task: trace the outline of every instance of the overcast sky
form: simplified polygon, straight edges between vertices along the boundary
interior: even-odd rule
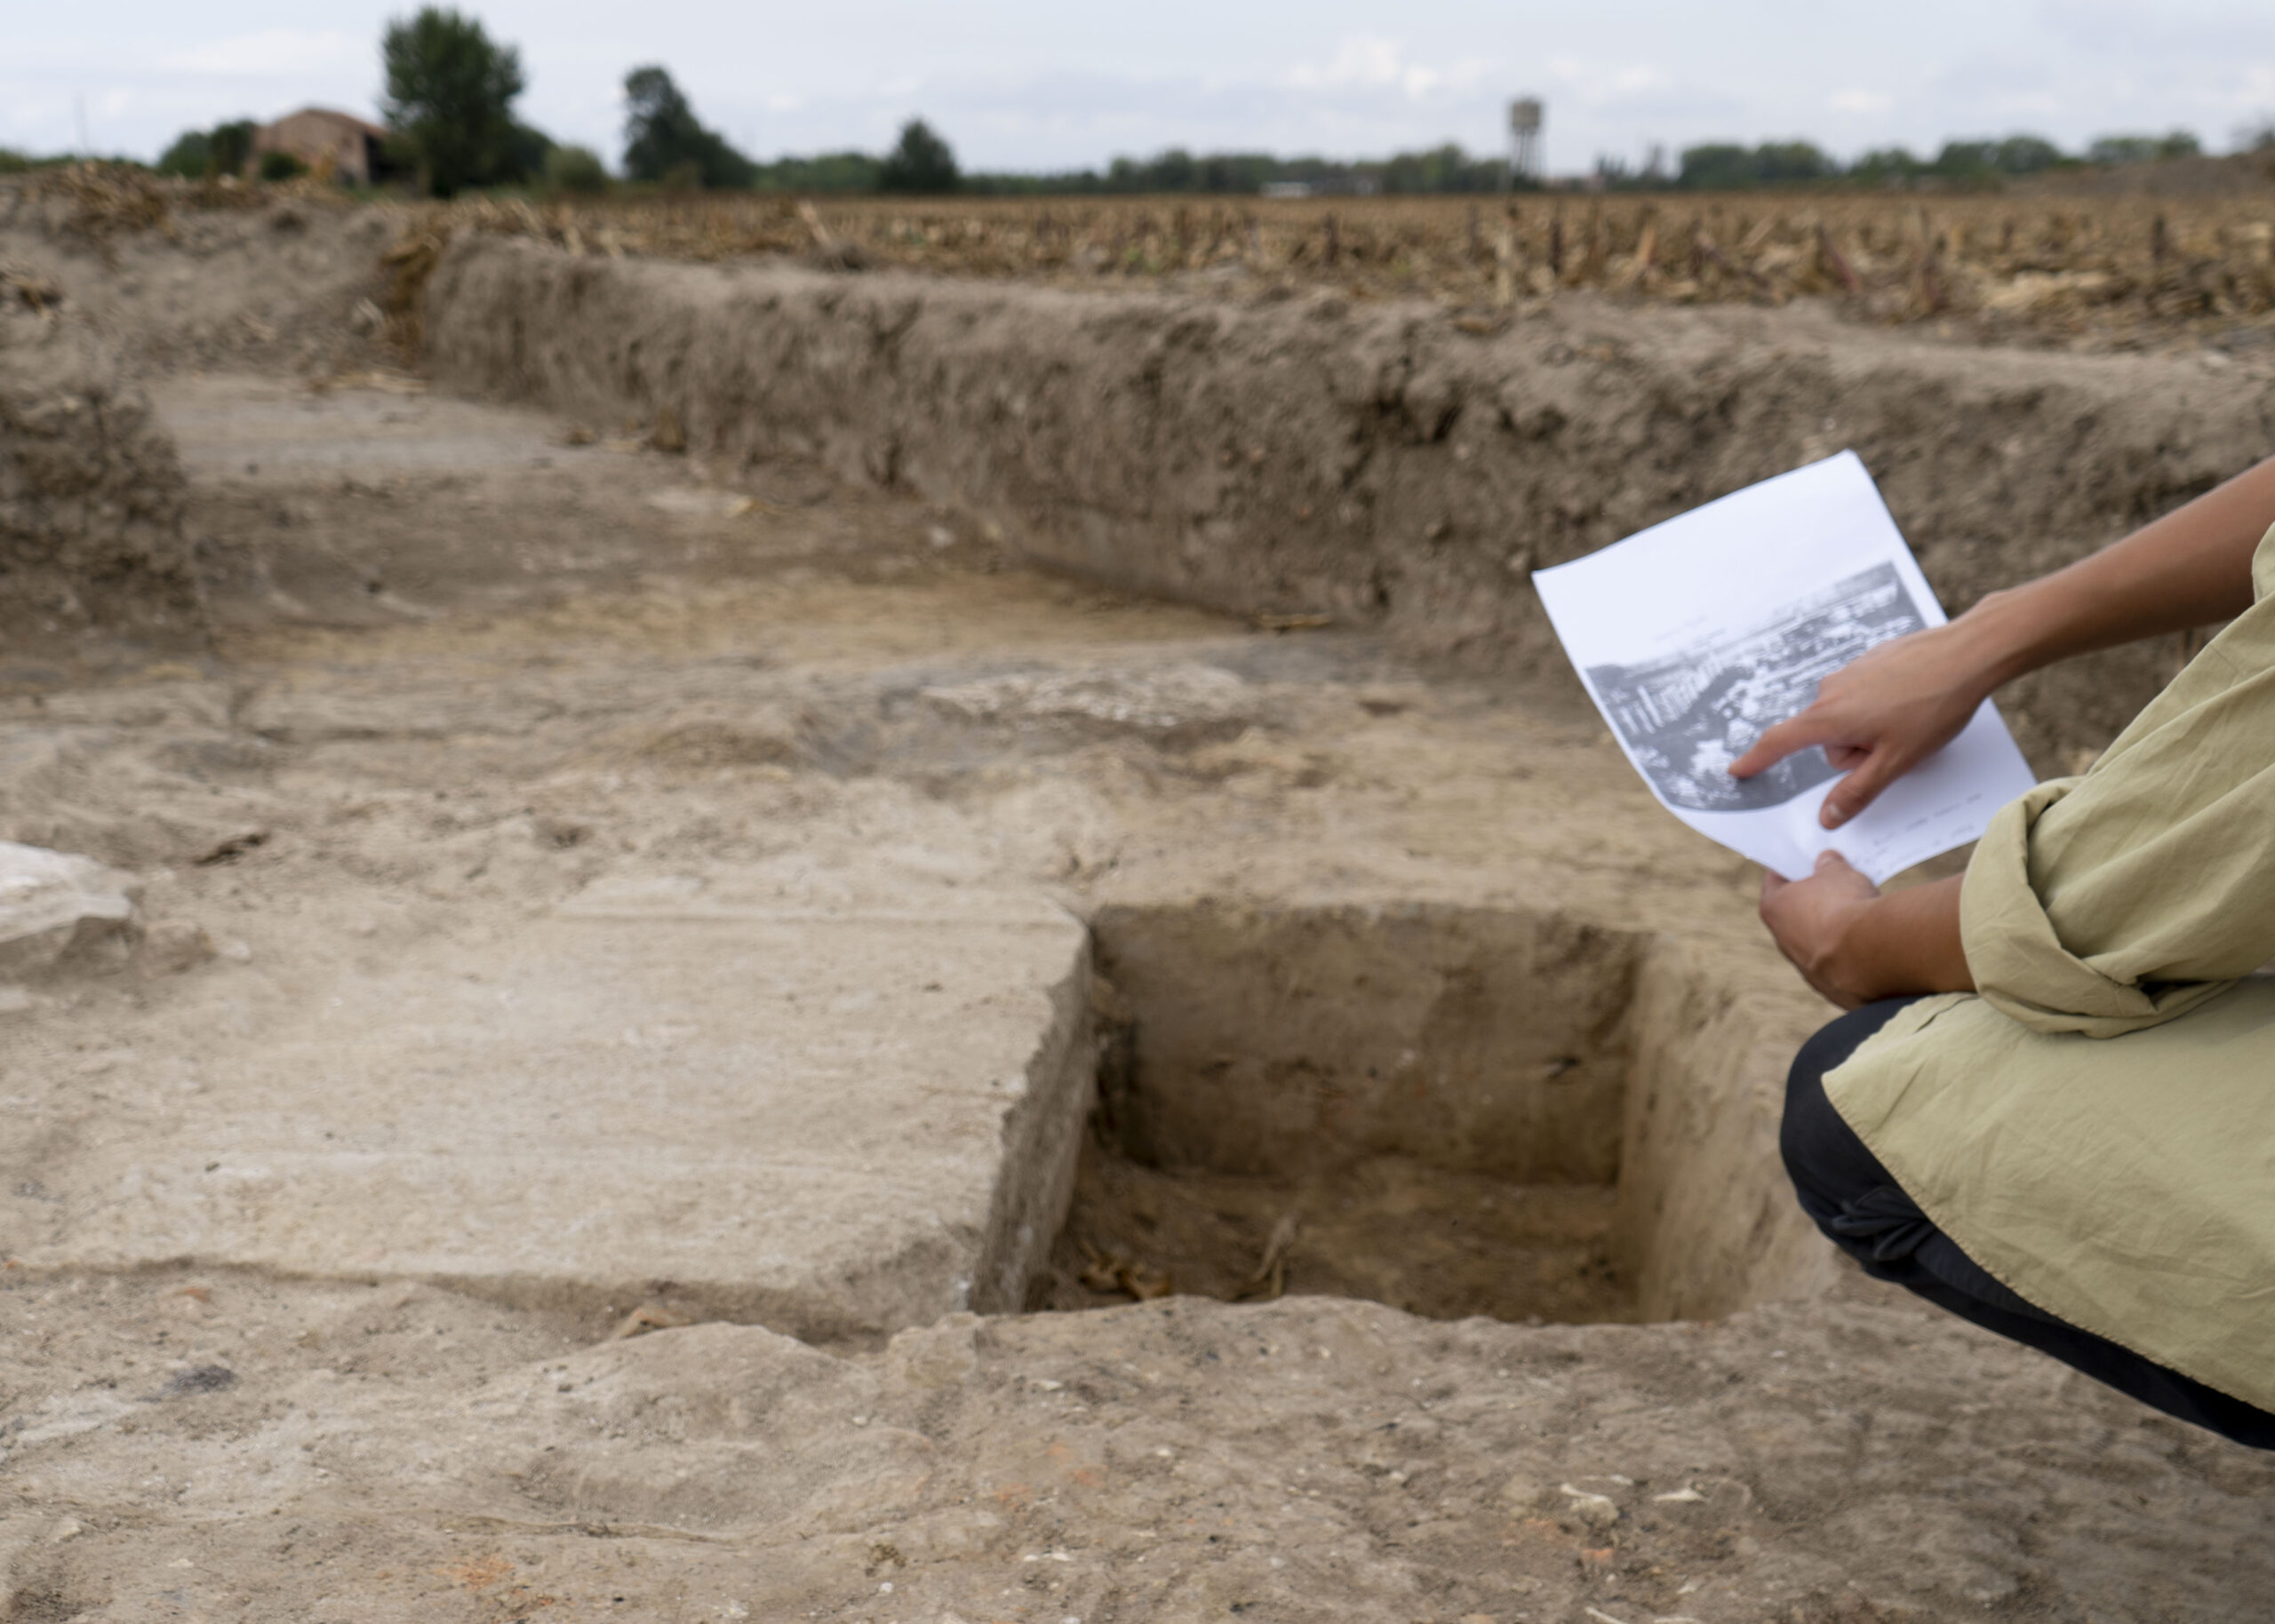
[[[1903,0],[1896,4],[1635,4],[1169,0],[1104,7],[1044,0],[843,0],[793,5],[742,0],[494,0],[466,8],[521,52],[529,84],[522,116],[555,136],[619,155],[623,73],[648,61],[667,65],[705,118],[754,155],[888,145],[901,119],[922,113],[949,137],[967,168],[1075,167],[1170,146],[1366,156],[1450,140],[1497,151],[1505,99],[1529,92],[1545,99],[1550,168],[1577,172],[1604,153],[1639,162],[1649,144],[1806,136],[1843,156],[1889,143],[1930,151],[1946,137],[2033,131],[2074,147],[2097,133],[2190,128],[2219,150],[2247,123],[2275,120],[2275,4],[2261,0]],[[310,102],[374,115],[380,91],[377,44],[386,18],[412,7],[360,0],[232,0],[196,6],[172,0],[0,0],[0,145],[47,153],[92,146],[151,158],[181,129],[240,115],[267,118]]]

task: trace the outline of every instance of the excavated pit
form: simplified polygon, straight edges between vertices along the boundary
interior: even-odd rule
[[[1565,299],[1488,337],[1407,301],[1215,300],[571,255],[462,235],[428,308],[436,379],[507,397],[483,407],[387,374],[312,393],[279,369],[340,321],[399,219],[278,206],[68,252],[13,218],[0,253],[59,282],[138,367],[170,357],[215,368],[149,385],[189,482],[179,537],[212,641],[178,658],[132,616],[122,681],[83,681],[82,626],[60,614],[54,658],[0,635],[0,832],[137,871],[146,930],[127,960],[0,985],[8,1086],[0,1616],[1117,1619],[2260,1620],[2271,1583],[2273,1467],[1848,1270],[1799,1214],[1775,1153],[1783,1071],[1824,1010],[1759,936],[1745,872],[1664,817],[1555,669],[1523,572],[1843,442],[1865,452],[1947,606],[2069,558],[2261,454],[2273,371],[2264,357],[2021,355],[1832,327],[1800,309],[1712,314]],[[1079,1307],[1083,1270],[1172,1271],[1185,1294],[1104,1313],[1010,1314],[1051,1249],[1091,1110],[1088,942],[1056,918],[1058,973],[1023,976],[910,905],[1043,893],[1094,925],[1108,1065],[1080,1204],[1039,1296]],[[244,1234],[293,1168],[352,1174],[391,1134],[398,1163],[473,1171],[357,1208],[316,1195],[257,1240],[354,1248],[347,1278],[212,1262],[220,1224]],[[2172,643],[2051,678],[2009,709],[2050,771],[2094,747],[2169,667]],[[371,1253],[423,1238],[528,1255],[599,1302],[379,1273]],[[690,1278],[703,1238],[746,1281],[795,1257],[882,1310],[826,1322]],[[26,1262],[67,1221],[169,1255],[164,1267]],[[1263,617],[1273,632],[1026,575],[1019,556]],[[64,578],[84,601],[143,532],[92,528]],[[563,914],[606,880],[654,885],[644,921]],[[133,1138],[199,1226],[151,1222],[154,1182],[121,1176]],[[1515,1320],[1422,1321],[1335,1290]],[[551,1217],[516,1172],[561,1150]],[[746,1086],[801,1031],[802,1057],[763,1098]],[[617,435],[673,413],[683,456]],[[1063,1033],[1051,1088],[1017,1058]],[[551,942],[508,983],[499,948]],[[973,1256],[1002,1268],[951,1313]]]
[[[1699,1130],[1713,1095],[1750,1048],[1744,1019],[1699,1022],[1699,974],[1668,943],[1551,913],[1451,906],[1246,910],[1207,905],[1109,908],[1098,919],[1099,1087],[1068,1213],[1034,1304],[1068,1310],[1179,1292],[1238,1302],[1295,1294],[1369,1298],[1428,1318],[1592,1324],[1705,1317],[1797,1288],[1805,1272],[1774,1237],[1785,1226],[1772,1163]]]

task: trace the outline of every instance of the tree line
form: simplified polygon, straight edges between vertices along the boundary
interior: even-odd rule
[[[1934,158],[1920,158],[1901,146],[1868,152],[1848,165],[1804,140],[1764,143],[1750,147],[1739,143],[1704,143],[1683,149],[1674,175],[1645,171],[1631,174],[1614,161],[1600,161],[1596,171],[1605,184],[1624,187],[1676,187],[1686,189],[1726,190],[1844,183],[1878,187],[1931,184],[1978,187],[2056,170],[2121,165],[2201,155],[2201,145],[2193,134],[2182,129],[2164,135],[2110,135],[2095,139],[2081,154],[2065,154],[2054,141],[2034,135],[1946,141]]]
[[[675,190],[962,193],[978,195],[1350,193],[1473,193],[1534,186],[1496,156],[1475,155],[1451,142],[1423,151],[1355,162],[1250,153],[1200,154],[1175,147],[1148,158],[1118,157],[1104,168],[1040,173],[966,173],[946,139],[922,118],[907,121],[892,149],[880,155],[853,150],[758,161],[704,123],[663,65],[635,67],[623,81],[627,120],[618,171],[624,181]],[[379,179],[445,196],[480,187],[535,187],[567,193],[599,192],[617,181],[600,155],[583,147],[559,144],[517,117],[513,107],[527,85],[517,49],[492,39],[478,20],[451,9],[431,6],[387,24],[381,40],[386,143]],[[2178,130],[2164,136],[2106,135],[2073,155],[2038,135],[1948,141],[1932,159],[1892,147],[1844,163],[1808,140],[1703,143],[1684,148],[1672,171],[1658,155],[1638,169],[1600,158],[1588,183],[1599,188],[1725,190],[1791,187],[1986,187],[2059,168],[2124,164],[2198,155],[2196,137]],[[158,162],[160,170],[192,177],[243,173],[251,157],[254,124],[237,119],[182,134]],[[263,178],[283,179],[300,168],[290,154],[268,152],[260,160]]]

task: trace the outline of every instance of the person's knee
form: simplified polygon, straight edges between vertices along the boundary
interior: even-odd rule
[[[1809,1150],[1821,1134],[1822,1117],[1832,1110],[1824,1090],[1824,1075],[1845,1060],[1855,1046],[1843,1031],[1846,1016],[1824,1025],[1801,1046],[1789,1071],[1781,1128],[1781,1149],[1790,1171],[1808,1160]]]
[[[1806,1211],[1821,1223],[1838,1207],[1842,1195],[1825,1153],[1840,1132],[1847,1130],[1825,1094],[1823,1084],[1822,1031],[1801,1049],[1790,1071],[1779,1135],[1780,1156]]]
[[[1780,1153],[1805,1210],[1822,1225],[1846,1203],[1888,1180],[1885,1171],[1832,1103],[1824,1087],[1824,1075],[1836,1069],[1895,1012],[1887,1006],[1870,1006],[1829,1022],[1802,1045],[1789,1072],[1784,1110],[1780,1126]]]
[[[1844,1013],[1821,1027],[1804,1042],[1797,1055],[1788,1078],[1789,1098],[1794,1087],[1807,1083],[1821,1087],[1823,1077],[1849,1058],[1864,1039],[1879,1030],[1893,1012],[1894,1000]]]

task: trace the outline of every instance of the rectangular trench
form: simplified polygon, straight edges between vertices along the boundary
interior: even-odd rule
[[[1426,1317],[1565,1323],[1713,1318],[1755,1302],[1808,1290],[1822,1278],[1826,1251],[1795,1208],[1774,1150],[1787,1035],[1723,986],[1696,944],[1517,909],[1441,905],[1257,909],[1205,904],[1106,908],[1092,922],[1099,975],[1099,1086],[1068,1214],[1029,1306],[1077,1310],[1177,1291],[1239,1301],[1291,1293],[1369,1297]]]

